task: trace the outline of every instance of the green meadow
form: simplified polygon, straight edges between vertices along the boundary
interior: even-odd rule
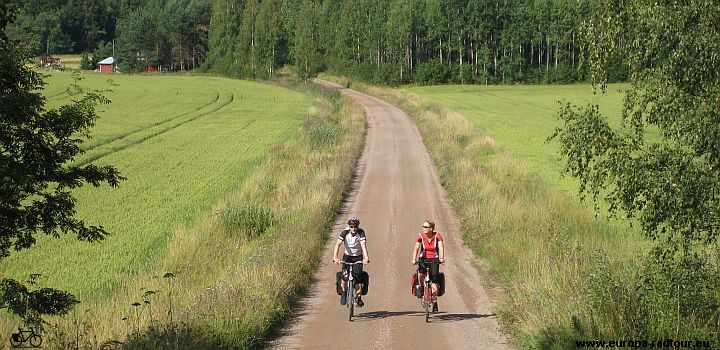
[[[134,274],[162,254],[168,238],[176,228],[190,224],[193,219],[239,185],[272,146],[289,138],[299,126],[311,101],[304,95],[266,85],[222,78],[183,76],[129,76],[83,73],[78,83],[83,89],[106,90],[104,94],[113,103],[97,106],[99,118],[89,141],[85,142],[87,152],[75,160],[81,164],[91,160],[97,165],[113,164],[127,179],[117,188],[86,186],[76,192],[78,217],[82,218],[90,225],[102,225],[113,234],[102,243],[89,245],[70,238],[61,240],[43,239],[36,249],[15,254],[2,262],[0,269],[10,277],[22,280],[29,273],[42,273],[44,283],[71,291],[84,300],[96,293],[104,294],[114,289],[122,279]],[[48,79],[49,108],[69,103],[73,97],[67,93],[74,81],[70,73],[53,73]]]
[[[70,316],[49,319],[45,334],[49,348],[95,348],[121,341],[128,348],[146,349],[164,339],[189,348],[245,347],[260,341],[271,325],[289,315],[292,300],[310,283],[309,279],[288,276],[306,276],[313,265],[335,211],[352,177],[354,160],[360,155],[363,133],[345,133],[345,129],[364,130],[361,109],[347,108],[337,92],[332,94],[286,83],[282,86],[206,76],[160,75],[103,75],[92,73],[53,72],[46,80],[47,108],[57,108],[79,98],[77,91],[100,90],[112,103],[96,106],[99,118],[84,146],[85,152],[73,161],[78,164],[114,165],[126,179],[118,188],[86,186],[75,191],[77,215],[89,225],[102,225],[112,234],[102,242],[89,244],[66,235],[59,239],[39,236],[36,247],[12,254],[0,263],[0,270],[4,276],[25,282],[30,274],[41,273],[37,287],[49,286],[71,292],[82,302]],[[289,267],[282,265],[283,259],[260,259],[277,248],[278,244],[292,246],[285,252],[297,257],[297,263]],[[9,334],[21,324],[19,319],[4,312],[0,316],[0,332]],[[274,240],[300,225],[315,239],[292,242],[293,238]],[[298,196],[296,189],[305,185],[319,190]]]
[[[463,115],[481,132],[490,136],[516,157],[520,158],[530,171],[535,172],[546,181],[575,193],[577,184],[572,180],[561,176],[563,165],[559,157],[557,142],[545,142],[560,122],[558,115],[561,105],[568,102],[580,106],[585,106],[590,103],[599,105],[601,112],[610,117],[615,126],[619,126],[623,99],[622,92],[630,86],[623,84],[611,84],[607,89],[606,94],[594,93],[591,84],[578,84],[576,85],[513,85],[481,86],[455,85],[410,87],[405,90],[419,95],[434,103]]]

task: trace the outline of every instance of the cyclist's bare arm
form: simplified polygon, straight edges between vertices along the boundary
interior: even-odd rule
[[[343,243],[343,242],[339,240],[338,239],[334,248],[333,255],[333,262],[337,264],[339,264],[341,260],[337,257],[338,252],[339,248]]]
[[[411,260],[411,264],[416,264],[418,255],[420,248],[420,242],[416,242],[413,250],[413,254]]]
[[[440,240],[438,243],[438,253],[439,261],[440,263],[444,263],[446,259],[445,260],[444,241]]]
[[[369,259],[369,254],[367,249],[366,242],[361,242],[360,245],[361,243],[363,258],[364,258],[363,261],[364,264],[368,264],[370,260]]]

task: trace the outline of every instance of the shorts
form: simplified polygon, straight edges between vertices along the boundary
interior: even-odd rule
[[[427,270],[426,266],[421,263],[423,262],[430,263],[429,270],[430,268],[430,277],[431,281],[436,282],[438,281],[439,269],[440,262],[439,259],[430,259],[420,258],[418,265],[418,273],[425,274]]]
[[[362,281],[363,264],[354,264],[353,267],[353,273],[355,281]],[[358,262],[363,260],[363,255],[357,256],[353,256],[343,255],[342,261],[350,263]],[[345,265],[342,265],[343,276],[346,276],[345,270],[349,270],[349,266]]]

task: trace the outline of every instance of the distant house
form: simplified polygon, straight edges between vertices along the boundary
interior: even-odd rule
[[[99,72],[102,73],[110,73],[114,72],[116,63],[114,57],[109,57],[99,62]]]

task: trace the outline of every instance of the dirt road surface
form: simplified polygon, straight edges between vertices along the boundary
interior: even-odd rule
[[[332,239],[328,240],[322,261],[315,277],[317,281],[299,307],[298,315],[287,324],[281,335],[267,344],[269,349],[363,349],[512,349],[511,341],[500,330],[488,295],[481,285],[477,272],[473,266],[471,253],[463,244],[459,229],[419,132],[406,114],[398,108],[370,96],[326,82],[317,82],[336,88],[362,105],[366,111],[368,126],[366,145],[359,164],[356,188],[348,200],[345,214],[338,219]],[[366,306],[356,309],[353,321],[349,322],[347,308],[340,305],[334,284],[339,266],[332,263],[332,247],[347,218],[356,215],[367,235],[370,263],[364,267],[370,276],[369,293],[363,297]],[[425,323],[425,315],[419,300],[410,294],[410,276],[416,268],[410,264],[414,242],[425,220],[436,221],[436,230],[444,236],[447,262],[440,267],[446,276],[446,294],[439,298],[439,312],[431,315],[429,323]]]

